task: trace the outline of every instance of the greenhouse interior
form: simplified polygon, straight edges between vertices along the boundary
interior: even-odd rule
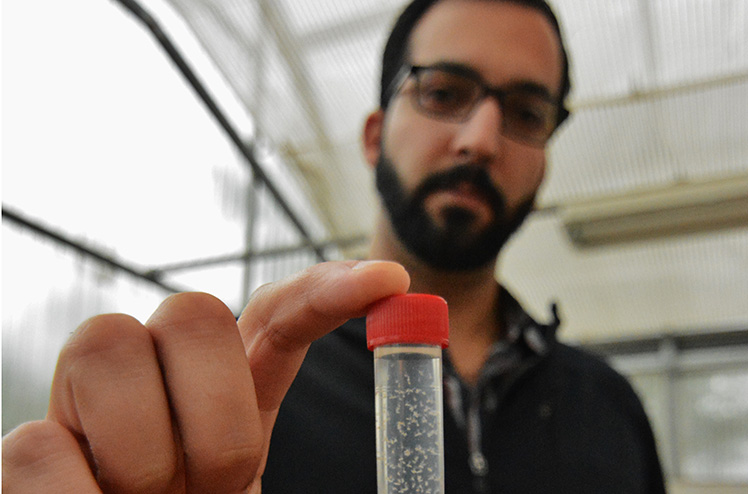
[[[366,114],[376,109],[381,49],[404,0],[74,0],[6,0],[2,7],[2,413],[3,435],[25,421],[44,418],[58,353],[76,327],[95,314],[123,312],[144,322],[165,297],[181,291],[211,292],[238,316],[255,289],[325,260],[365,259],[378,205],[372,170],[362,157],[361,134]],[[550,319],[549,305],[557,304],[562,323],[558,339],[599,354],[632,383],[651,421],[669,493],[744,493],[748,487],[748,36],[748,1],[734,0],[549,0],[560,21],[570,59],[572,89],[567,103],[572,116],[553,136],[547,148],[548,170],[533,211],[499,256],[495,275],[539,322]]]

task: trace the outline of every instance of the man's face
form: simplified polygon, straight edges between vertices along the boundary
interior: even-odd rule
[[[543,147],[507,137],[502,133],[503,111],[494,97],[482,99],[467,119],[461,122],[439,120],[418,110],[412,99],[413,78],[409,77],[391,101],[381,124],[381,137],[376,148],[367,143],[367,158],[377,169],[377,183],[394,229],[402,243],[417,256],[432,266],[445,269],[472,269],[492,262],[503,243],[528,212],[545,172],[545,153]],[[529,8],[509,3],[468,0],[443,0],[430,9],[419,22],[411,36],[409,63],[418,66],[441,64],[462,67],[477,74],[492,87],[533,85],[557,97],[561,81],[560,45],[552,27],[542,14]]]

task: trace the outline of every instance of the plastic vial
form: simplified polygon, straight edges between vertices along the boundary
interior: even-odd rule
[[[367,338],[369,349],[374,350],[377,468],[378,494],[440,494],[444,492],[443,406],[442,387],[442,349],[448,345],[448,312],[445,300],[434,295],[408,294],[390,297],[375,304],[367,315]]]

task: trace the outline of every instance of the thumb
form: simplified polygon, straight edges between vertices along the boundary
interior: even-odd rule
[[[311,267],[290,278],[261,287],[252,297],[239,320],[239,326],[246,350],[255,385],[259,409],[264,412],[277,410],[296,374],[311,343],[339,326],[348,319],[363,316],[372,304],[382,298],[406,292],[411,280],[403,267],[396,263],[380,261],[347,261],[322,263]]]

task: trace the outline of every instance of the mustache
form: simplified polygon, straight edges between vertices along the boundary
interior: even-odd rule
[[[433,193],[439,191],[453,190],[463,185],[468,185],[475,189],[493,208],[500,208],[503,203],[503,199],[501,193],[494,185],[488,173],[483,166],[475,164],[461,164],[447,170],[435,173],[426,178],[416,189],[412,197],[414,203],[420,203]]]

